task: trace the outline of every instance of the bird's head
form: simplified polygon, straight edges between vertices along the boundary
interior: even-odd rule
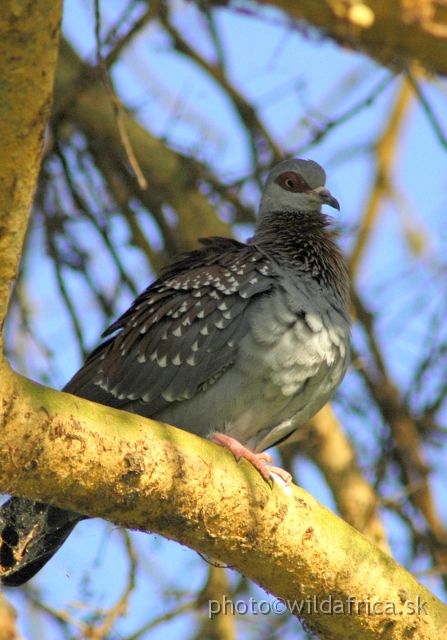
[[[282,211],[321,211],[321,205],[326,204],[340,210],[339,203],[325,187],[326,175],[322,167],[317,163],[311,160],[291,159],[282,162],[275,166],[269,174],[266,181],[260,205],[260,216],[265,212]]]

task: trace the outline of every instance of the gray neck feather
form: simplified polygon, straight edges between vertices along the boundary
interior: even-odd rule
[[[349,300],[349,284],[347,264],[341,251],[335,241],[337,235],[330,230],[331,218],[317,211],[296,211],[275,211],[274,213],[264,212],[256,227],[255,234],[249,243],[255,245],[284,269],[293,273],[306,273],[322,284],[331,288],[335,295],[345,303]]]

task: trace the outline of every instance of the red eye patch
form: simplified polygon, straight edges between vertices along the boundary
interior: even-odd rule
[[[273,181],[284,189],[291,192],[298,192],[302,193],[306,192],[311,191],[310,187],[304,179],[301,174],[292,171],[288,171],[276,177],[276,179]]]

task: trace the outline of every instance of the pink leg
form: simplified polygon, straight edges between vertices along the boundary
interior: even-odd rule
[[[214,433],[210,438],[211,441],[229,450],[235,457],[238,462],[243,458],[249,461],[261,474],[266,481],[272,480],[272,472],[278,476],[288,485],[293,477],[288,472],[280,468],[272,466],[272,459],[270,455],[264,452],[259,454],[254,453],[245,447],[239,442],[233,438],[222,433]]]

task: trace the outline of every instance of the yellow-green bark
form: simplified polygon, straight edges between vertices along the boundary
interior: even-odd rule
[[[0,183],[0,319],[2,327],[6,311],[9,289],[16,275],[30,208],[40,165],[40,157],[44,132],[50,110],[61,15],[61,0],[3,0],[0,4],[0,155],[1,160]]]
[[[4,364],[0,394],[0,421],[4,426],[0,433],[0,491],[22,495],[101,517],[132,528],[156,532],[227,563],[277,596],[290,601],[316,597],[321,601],[328,598],[346,603],[349,596],[363,602],[393,602],[397,613],[393,615],[366,615],[364,604],[359,614],[343,615],[308,614],[305,609],[301,617],[323,638],[400,640],[405,638],[438,640],[447,636],[447,608],[402,567],[303,490],[293,486],[292,496],[286,496],[278,486],[271,488],[245,460],[238,466],[230,453],[205,440],[174,428],[47,389],[9,371]],[[407,615],[407,601],[416,601],[418,597],[427,603],[420,615]]]

